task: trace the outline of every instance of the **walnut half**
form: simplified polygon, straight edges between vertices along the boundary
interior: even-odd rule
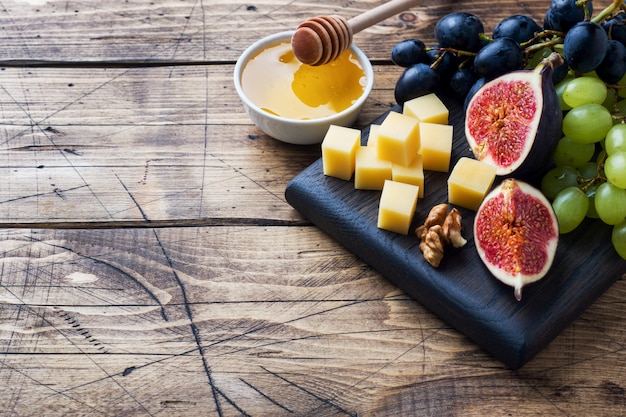
[[[446,218],[442,227],[445,235],[449,241],[455,248],[459,248],[465,245],[467,241],[461,234],[462,227],[461,220],[461,215],[457,208],[452,208],[446,217]]]
[[[462,235],[461,215],[457,208],[452,208],[448,213],[448,204],[444,203],[434,206],[430,211],[424,224],[415,229],[416,236],[421,240],[419,247],[423,254],[426,261],[434,267],[437,268],[442,260],[445,246],[449,244],[456,248],[464,246],[467,242]]]

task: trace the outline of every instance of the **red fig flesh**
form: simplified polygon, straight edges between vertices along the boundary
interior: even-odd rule
[[[468,143],[475,157],[479,160],[494,165],[498,176],[515,176],[519,178],[529,174],[535,174],[549,163],[553,151],[561,135],[562,112],[552,80],[553,68],[563,63],[562,57],[556,52],[542,61],[534,70],[522,70],[510,72],[485,83],[474,95],[468,103],[465,122],[465,132]]]
[[[513,179],[506,179],[487,195],[478,209],[474,221],[474,238],[479,257],[490,271],[497,279],[514,288],[515,299],[521,300],[523,286],[539,280],[545,276],[551,267],[556,252],[559,234],[557,219],[550,203],[540,191],[527,183]]]

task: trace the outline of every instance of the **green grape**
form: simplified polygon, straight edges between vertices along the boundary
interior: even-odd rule
[[[590,161],[595,152],[595,144],[591,143],[588,144],[576,143],[564,135],[558,142],[553,155],[553,159],[556,165],[561,166],[569,166],[577,168]]]
[[[560,104],[561,110],[566,111],[571,109],[572,107],[565,103],[563,99],[563,93],[566,86],[569,81],[574,78],[568,77],[567,77],[554,87],[555,88],[557,95]]]
[[[626,189],[626,152],[617,152],[608,156],[604,163],[604,172],[607,179],[611,184],[617,187],[622,189]]]
[[[615,124],[609,131],[606,136],[604,143],[604,148],[609,156],[617,152],[626,152],[626,124]]]
[[[626,260],[626,220],[614,226],[612,232],[611,240],[613,246],[619,255],[622,259]]]
[[[607,99],[607,88],[604,82],[598,78],[593,76],[583,76],[572,79],[568,82],[564,88],[563,93],[563,101],[568,105],[573,108],[592,103],[601,104]]]
[[[595,197],[596,191],[599,185],[595,183],[588,186],[585,190],[585,194],[587,195],[589,202],[588,211],[587,209],[586,217],[592,218],[596,219],[599,218],[597,211],[595,207]]]
[[[538,64],[544,59],[546,58],[553,52],[551,48],[545,47],[541,49],[534,52],[530,57],[524,69],[535,69]]]
[[[600,150],[600,151],[596,157],[596,162],[597,160],[599,164],[598,167],[598,175],[602,177],[606,176],[604,175],[603,164],[600,164],[600,162],[604,162],[607,156],[607,154],[605,150]]]
[[[579,143],[595,143],[604,139],[606,135],[613,125],[613,120],[610,111],[600,104],[591,103],[579,106],[568,111],[564,117],[562,123],[563,133],[573,141]]]
[[[625,88],[621,88],[619,89],[618,90],[618,96],[623,98],[626,97],[626,90]],[[624,86],[626,85],[626,74],[625,74],[620,81],[618,81],[617,85]]]
[[[605,107],[612,113],[617,103],[617,94],[615,90],[616,89],[607,89],[607,96],[605,100],[602,104]]]
[[[586,216],[589,205],[589,199],[586,194],[579,188],[575,186],[571,186],[564,189],[558,193],[552,204],[558,222],[560,234],[565,234],[570,232],[577,228]]]
[[[568,166],[557,166],[546,173],[543,177],[541,183],[541,189],[543,193],[549,200],[553,200],[561,190],[571,186],[577,186],[579,173],[575,168]]]
[[[626,116],[626,99],[622,99],[618,101],[617,102],[614,107],[612,113],[616,116],[620,116],[622,117]],[[624,88],[619,91],[621,91],[626,90],[626,88]]]
[[[605,224],[614,225],[620,223],[626,219],[626,190],[618,188],[608,182],[605,182],[598,186],[595,196],[595,207],[599,217]]]
[[[590,180],[595,179],[598,175],[598,166],[596,162],[591,161],[584,164],[577,168],[580,178],[584,180]]]

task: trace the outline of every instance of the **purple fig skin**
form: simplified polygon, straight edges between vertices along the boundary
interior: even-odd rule
[[[496,173],[499,177],[506,178],[512,177],[529,180],[540,176],[550,164],[552,154],[562,134],[562,123],[563,115],[552,79],[553,70],[563,62],[561,55],[555,52],[545,59],[533,70],[520,70],[511,72],[490,81],[481,87],[472,98],[467,107],[466,118],[466,138],[475,156],[484,162],[493,164],[496,168]],[[509,82],[518,76],[520,80],[533,76],[540,77],[540,91],[536,98],[541,100],[541,112],[533,117],[539,117],[539,122],[535,131],[530,133],[526,140],[532,143],[525,155],[520,156],[519,166],[510,168],[501,166],[489,158],[483,160],[476,144],[478,140],[472,136],[469,125],[472,115],[472,104],[489,88],[504,80]],[[477,123],[491,123],[487,120],[482,120]],[[508,103],[504,100],[502,108],[505,108]]]

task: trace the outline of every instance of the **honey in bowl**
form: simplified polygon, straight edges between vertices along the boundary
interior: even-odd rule
[[[351,106],[363,93],[366,82],[363,68],[350,50],[346,50],[334,61],[328,64],[317,66],[309,66],[298,61],[292,50],[290,42],[283,42],[266,48],[249,61],[242,72],[241,85],[249,99],[263,110],[280,117],[302,120],[319,119],[341,112]]]

